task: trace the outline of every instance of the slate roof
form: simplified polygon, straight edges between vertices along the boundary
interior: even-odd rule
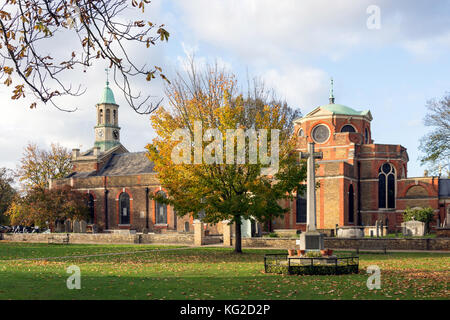
[[[142,174],[151,173],[155,173],[154,169],[154,164],[150,161],[146,155],[146,152],[137,152],[133,153],[114,154],[108,162],[97,175],[100,176],[120,176]]]
[[[439,179],[439,197],[450,197],[450,179]]]

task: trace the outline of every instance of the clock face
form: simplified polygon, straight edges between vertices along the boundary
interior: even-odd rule
[[[119,138],[119,131],[117,130],[115,130],[114,129],[113,134],[114,139],[118,140]]]
[[[97,136],[101,138],[103,137],[103,130],[101,129],[97,131]]]

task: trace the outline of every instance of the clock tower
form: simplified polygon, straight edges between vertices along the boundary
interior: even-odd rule
[[[101,152],[104,152],[120,144],[120,128],[118,125],[118,111],[119,105],[116,104],[113,92],[109,86],[109,81],[107,81],[100,102],[96,104],[97,118],[97,123],[95,127],[95,147],[99,147]]]

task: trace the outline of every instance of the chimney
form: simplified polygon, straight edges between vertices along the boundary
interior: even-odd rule
[[[93,155],[97,157],[100,155],[100,147],[94,147],[93,150]]]
[[[78,157],[80,156],[80,149],[72,149],[72,159],[74,160]]]

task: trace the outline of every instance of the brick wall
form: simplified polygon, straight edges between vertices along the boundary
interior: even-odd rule
[[[422,239],[407,238],[389,239],[359,239],[337,238],[325,238],[324,245],[326,248],[339,249],[351,249],[353,250],[358,247],[361,249],[375,250],[382,249],[385,245],[387,250],[443,250],[447,251],[450,250],[450,238]],[[287,249],[294,248],[299,248],[296,244],[296,239],[280,238],[242,238],[242,247],[252,247],[259,248],[263,247],[270,248],[283,248]]]

